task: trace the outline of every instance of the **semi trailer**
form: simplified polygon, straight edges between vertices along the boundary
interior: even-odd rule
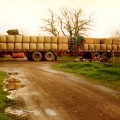
[[[26,56],[28,60],[38,61],[43,60],[48,60],[46,61],[53,60],[57,60],[57,51],[64,51],[68,50],[68,39],[67,37],[59,36],[60,37],[54,36],[32,36],[14,35],[0,35],[0,56],[9,55],[13,57],[11,58],[22,58]]]

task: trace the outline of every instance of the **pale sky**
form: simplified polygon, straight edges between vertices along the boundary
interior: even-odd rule
[[[92,31],[89,32],[89,37],[110,37],[114,30],[119,29],[120,31],[120,0],[0,0],[0,34],[7,34],[6,31],[10,29],[16,29],[16,28],[23,31],[26,31],[26,33],[31,35],[38,34],[38,28],[40,28],[40,25],[43,24],[41,21],[47,14],[48,16],[48,9],[51,9],[56,12],[59,11],[60,8],[64,6],[72,8],[73,7],[77,7],[81,8],[84,12],[86,16],[92,13],[93,13],[93,18],[95,18],[94,23],[95,21],[95,25],[92,27]]]

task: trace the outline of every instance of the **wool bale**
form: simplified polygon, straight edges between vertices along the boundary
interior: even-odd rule
[[[14,50],[14,43],[7,43],[7,50]]]
[[[93,44],[93,38],[84,38],[85,43],[88,44]]]
[[[117,50],[117,45],[113,44],[112,46],[112,50]]]
[[[51,39],[51,43],[57,43],[57,38],[59,37],[55,36],[52,36]]]
[[[30,43],[30,50],[36,50],[37,46],[36,47],[36,43]]]
[[[47,43],[51,43],[51,36],[45,36],[44,38],[44,42]]]
[[[106,50],[112,50],[112,45],[108,44],[106,46]]]
[[[0,43],[5,43],[7,41],[6,36],[7,35],[0,35]]]
[[[93,44],[100,44],[100,38],[93,38]]]
[[[37,50],[43,50],[44,48],[43,43],[37,43]]]
[[[120,45],[117,45],[117,50],[119,50],[120,52]]]
[[[94,44],[94,50],[100,50],[100,44]]]
[[[63,43],[65,44],[59,43],[58,46],[58,50],[68,50],[68,44]]]
[[[59,36],[58,39],[58,43],[62,43],[67,44],[68,42],[68,38],[64,36]]]
[[[84,44],[83,46],[83,50],[88,50],[88,44]]]
[[[112,40],[114,39],[111,38],[105,38],[101,39],[100,43],[103,44],[112,44]]]
[[[15,50],[22,50],[22,43],[15,43]]]
[[[33,43],[37,43],[37,36],[30,36],[30,42]]]
[[[30,41],[30,36],[23,36],[23,43],[29,43]]]
[[[113,44],[120,45],[120,40],[116,39],[113,39]]]
[[[15,38],[14,35],[8,35],[7,38],[7,42],[10,43],[14,43],[15,42]]]
[[[106,44],[100,44],[100,50],[106,50]]]
[[[94,44],[88,44],[88,50],[94,50]]]
[[[44,36],[38,36],[37,38],[37,42],[40,43],[44,43]]]
[[[22,35],[15,35],[15,42],[18,43],[22,43]]]
[[[44,49],[46,50],[50,50],[51,48],[51,44],[49,43],[44,43]]]
[[[25,50],[29,50],[29,43],[22,43],[22,49]]]
[[[57,50],[57,44],[53,43],[51,45],[51,50]]]
[[[5,43],[0,43],[0,50],[6,50],[7,48],[7,44]]]

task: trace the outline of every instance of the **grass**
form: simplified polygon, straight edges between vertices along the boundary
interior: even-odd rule
[[[9,94],[8,92],[3,90],[3,83],[2,85],[5,75],[5,73],[1,71],[0,72],[0,120],[11,120],[10,116],[6,114],[5,113],[4,109],[7,107],[12,105],[15,104],[15,101],[11,99],[9,99],[5,96]]]
[[[73,73],[84,77],[93,82],[99,84],[112,88],[116,90],[120,90],[120,64],[119,62],[115,63],[103,63],[87,62],[63,62],[65,63],[55,64],[54,63],[53,68],[56,69],[61,70],[67,72]]]

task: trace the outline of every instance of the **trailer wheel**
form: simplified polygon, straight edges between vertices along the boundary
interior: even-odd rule
[[[92,59],[95,61],[100,61],[100,54],[98,52],[94,52],[92,55]]]
[[[33,52],[31,57],[32,59],[32,60],[36,61],[40,61],[42,58],[42,54],[39,52]]]
[[[105,51],[102,55],[102,60],[100,61],[104,62],[108,62],[108,60],[107,53]]]
[[[54,56],[53,52],[47,52],[44,54],[45,60],[49,61],[54,60],[55,60],[55,56]]]

